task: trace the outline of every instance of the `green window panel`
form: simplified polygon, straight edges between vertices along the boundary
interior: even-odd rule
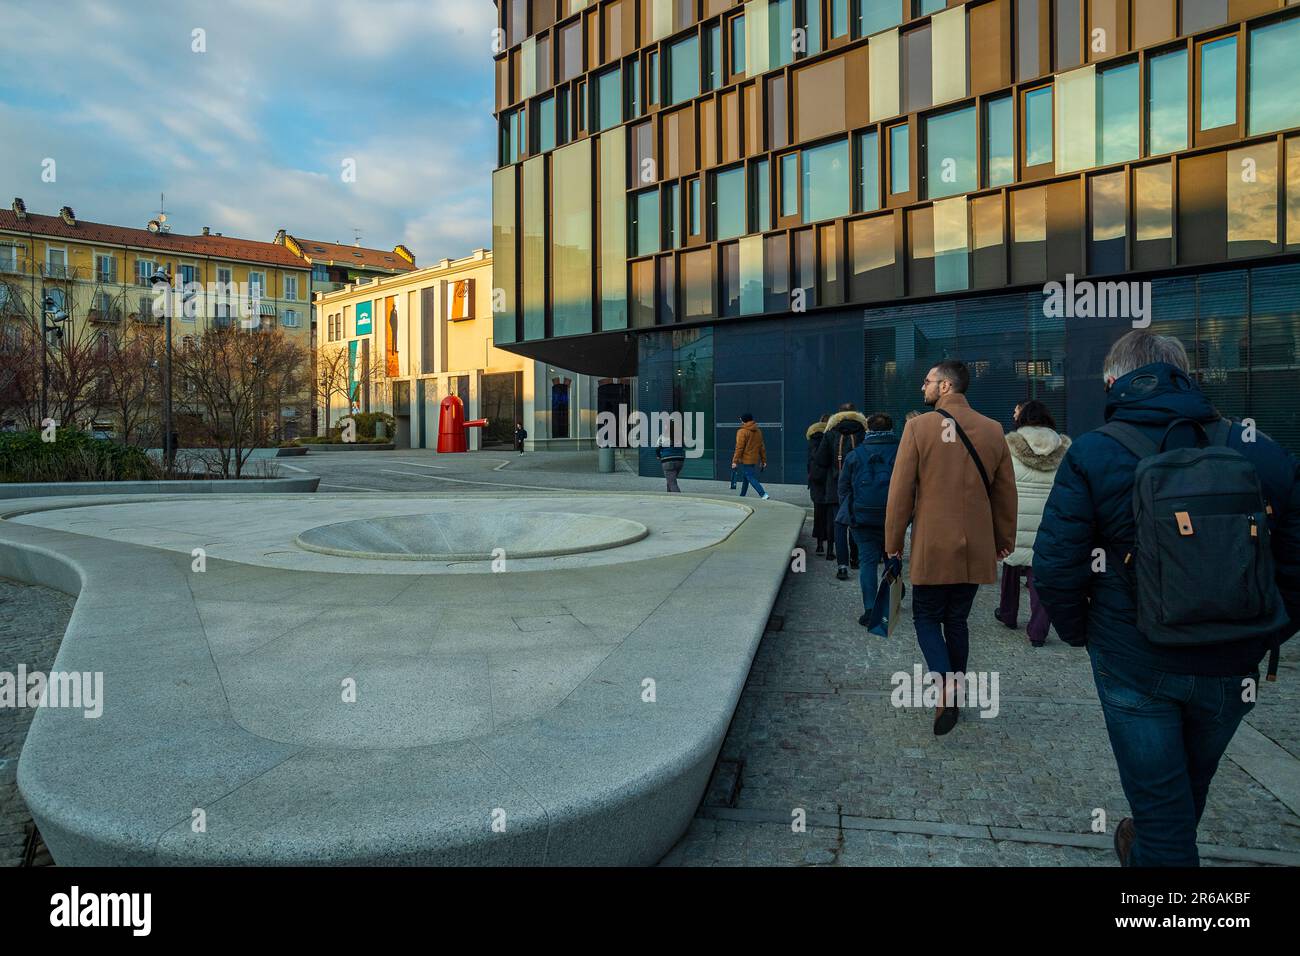
[[[1098,72],[1097,105],[1097,144],[1099,163],[1105,165],[1130,161],[1140,156],[1140,120],[1139,65],[1135,62]]]
[[[700,94],[700,66],[698,37],[692,36],[670,45],[668,56],[669,69],[667,105],[671,106],[692,99]]]
[[[713,208],[715,240],[727,240],[743,235],[746,231],[745,174],[743,165],[727,170],[713,174]]]
[[[633,240],[633,255],[642,256],[659,252],[661,247],[660,216],[660,196],[657,187],[633,194],[631,233]]]
[[[1300,16],[1255,29],[1250,34],[1248,95],[1249,109],[1249,135],[1255,135],[1300,126],[1300,99],[1293,91],[1296,53],[1300,48]]]
[[[1185,49],[1150,58],[1148,62],[1147,142],[1149,155],[1157,155],[1182,150],[1187,147],[1188,103],[1187,57]]]
[[[1237,120],[1236,108],[1237,100],[1237,39],[1233,36],[1206,43],[1200,47],[1201,77],[1200,129],[1205,131],[1235,124]]]
[[[804,150],[802,156],[803,176],[802,189],[803,222],[810,222],[840,217],[848,214],[850,210],[850,174],[849,143],[847,138]]]
[[[1015,108],[1013,97],[1005,96],[986,102],[986,141],[984,147],[984,157],[986,172],[986,185],[991,187],[1009,184],[1015,180],[1015,138],[1014,134]]]
[[[1025,164],[1031,167],[1053,162],[1053,87],[1044,87],[1025,94],[1025,116],[1026,120],[1025,143]]]
[[[908,124],[903,124],[889,129],[890,168],[890,194],[907,193],[910,189],[910,138]]]
[[[879,136],[875,130],[856,135],[856,153],[857,161],[855,186],[857,207],[858,211],[870,211],[880,208],[881,203],[880,190],[880,175]]]
[[[582,140],[555,151],[552,155],[552,181],[551,185],[552,235],[551,247],[552,293],[551,306],[553,335],[558,336],[592,332],[593,240],[592,197],[586,188],[575,188],[575,184],[589,184],[593,173],[591,140]]]
[[[976,109],[971,107],[928,117],[925,121],[926,175],[926,190],[928,198],[939,198],[973,191],[978,188],[978,164],[977,157],[978,139]]]
[[[623,122],[623,94],[620,68],[615,68],[598,75],[596,82],[597,101],[596,105],[597,131],[608,129]]]

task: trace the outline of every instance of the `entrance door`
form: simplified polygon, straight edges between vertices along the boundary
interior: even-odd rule
[[[763,433],[768,465],[762,476],[765,482],[781,483],[785,482],[783,441],[784,423],[784,382],[777,380],[719,384],[715,385],[716,460],[715,477],[727,481],[730,476],[730,464],[741,415],[750,413]]]
[[[488,420],[488,424],[483,430],[482,448],[512,448],[515,424],[522,421],[522,373],[518,372],[483,374],[481,378],[480,415]]]

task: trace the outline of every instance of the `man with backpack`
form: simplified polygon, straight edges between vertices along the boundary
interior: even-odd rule
[[[997,561],[1014,551],[1017,521],[1017,497],[1011,456],[999,423],[975,412],[965,397],[971,374],[962,361],[947,360],[930,369],[923,384],[924,402],[935,409],[905,424],[889,489],[885,531],[885,547],[888,557],[901,559],[906,528],[912,524],[911,562],[912,610],[919,643],[929,670],[943,679],[943,704],[937,708],[933,733],[941,736],[953,730],[960,713],[955,700],[956,675],[966,672],[969,653],[969,616],[979,585],[996,581]]]
[[[848,580],[850,566],[855,569],[859,568],[856,545],[852,542],[847,525],[838,521],[839,495],[839,480],[845,458],[863,441],[867,428],[867,419],[856,411],[852,403],[846,403],[827,421],[827,427],[814,459],[815,471],[825,476],[825,500],[836,519],[833,523],[834,540],[827,550],[826,560],[838,560],[837,576],[838,580]]]
[[[893,432],[893,421],[887,414],[874,414],[867,419],[867,432],[862,441],[845,460],[838,483],[838,492],[841,502],[838,520],[846,524],[857,546],[860,566],[859,581],[863,596],[864,612],[858,623],[868,627],[877,587],[877,567],[884,557],[884,528],[890,481],[900,442]]]
[[[1107,424],[1080,437],[1065,456],[1045,508],[1032,556],[1037,588],[1062,641],[1086,647],[1123,789],[1134,815],[1114,828],[1115,851],[1124,866],[1197,866],[1196,833],[1211,781],[1224,751],[1258,694],[1259,662],[1268,654],[1273,672],[1278,647],[1300,628],[1300,471],[1294,458],[1251,424],[1223,420],[1191,378],[1187,355],[1179,340],[1137,329],[1117,341],[1104,362]]]

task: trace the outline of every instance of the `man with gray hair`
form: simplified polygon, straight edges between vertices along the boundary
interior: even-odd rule
[[[1258,693],[1259,662],[1300,629],[1300,470],[1295,459],[1253,425],[1224,421],[1191,377],[1186,349],[1174,338],[1135,329],[1116,342],[1104,363],[1107,426],[1078,437],[1061,463],[1032,551],[1036,588],[1062,640],[1074,646],[1086,646],[1123,789],[1134,816],[1120,821],[1113,834],[1117,855],[1124,866],[1197,866],[1197,829],[1219,760]],[[1170,593],[1151,570],[1193,577],[1209,575],[1210,586]],[[1246,604],[1266,591],[1274,597],[1267,625],[1256,627]],[[1183,484],[1175,497],[1147,495],[1158,481],[1173,482],[1175,458]],[[1242,477],[1249,494],[1226,496],[1217,474]],[[1212,554],[1221,539],[1238,542],[1238,552]],[[1169,640],[1175,624],[1200,640]],[[1230,642],[1215,641],[1227,633],[1245,619]],[[1248,562],[1259,576],[1245,587]]]

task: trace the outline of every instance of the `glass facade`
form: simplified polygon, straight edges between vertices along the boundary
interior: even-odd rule
[[[692,99],[700,94],[700,71],[699,44],[697,38],[693,37],[674,43],[668,50],[668,98],[665,105],[674,105]]]
[[[719,240],[731,239],[744,234],[747,230],[746,225],[745,171],[743,165],[716,173],[713,177],[713,209],[715,238]]]
[[[1148,154],[1157,155],[1182,150],[1187,147],[1188,110],[1187,55],[1185,49],[1153,57],[1149,60],[1147,117],[1148,127]]]
[[[802,155],[802,199],[803,221],[810,222],[835,218],[846,215],[850,209],[850,168],[848,139],[844,139],[805,150]]]
[[[985,115],[986,140],[984,154],[986,174],[985,185],[991,187],[1005,185],[1015,181],[1015,138],[1014,123],[1015,109],[1013,99],[1006,95],[986,102]]]
[[[929,117],[926,121],[925,134],[926,169],[926,195],[931,198],[944,197],[976,190],[979,185],[977,150],[978,137],[976,108],[971,106],[962,109]]]
[[[1201,44],[1200,49],[1201,71],[1200,130],[1209,130],[1235,124],[1237,119],[1237,39],[1233,36]]]
[[[909,128],[906,124],[889,128],[890,170],[890,192],[895,195],[910,192],[910,139]]]
[[[1031,167],[1052,163],[1054,154],[1053,147],[1053,92],[1051,87],[1044,87],[1026,93],[1024,98],[1025,108],[1024,164]]]
[[[553,335],[562,336],[594,331],[592,294],[594,261],[592,245],[592,206],[590,192],[564,185],[592,181],[592,144],[590,140],[581,140],[555,151],[552,157],[552,187],[550,195],[551,223],[551,306]]]
[[[1130,161],[1140,156],[1140,75],[1138,62],[1133,62],[1102,70],[1097,73],[1096,135],[1098,164],[1105,165]]]
[[[1290,87],[1295,73],[1295,57],[1300,48],[1300,18],[1291,18],[1256,28],[1250,33],[1248,85],[1249,119],[1248,133],[1254,135],[1300,126],[1300,99]]]

